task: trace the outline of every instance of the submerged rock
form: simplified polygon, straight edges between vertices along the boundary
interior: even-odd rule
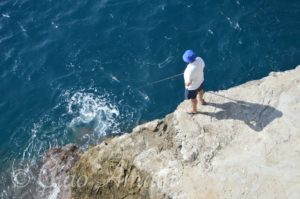
[[[38,185],[39,189],[37,198],[62,199],[66,199],[71,198],[71,187],[75,184],[73,178],[69,175],[71,169],[78,160],[82,152],[75,144],[69,144],[61,148],[53,148],[48,151],[44,157],[43,164],[40,171],[38,178]]]
[[[136,127],[132,133],[109,139],[85,152],[76,163],[70,174],[78,184],[72,187],[72,198],[77,199],[97,198],[114,199],[124,198],[129,199],[145,198],[158,199],[166,198],[181,199],[238,198],[300,198],[300,123],[299,119],[300,105],[300,66],[294,70],[280,73],[275,73],[263,79],[254,81],[223,91],[206,93],[205,98],[208,104],[199,108],[199,114],[191,115],[185,113],[190,105],[188,101],[182,102],[173,113],[160,120],[156,120]]]

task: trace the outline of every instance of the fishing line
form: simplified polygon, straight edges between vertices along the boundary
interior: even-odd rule
[[[143,88],[154,85],[155,84],[163,82],[169,80],[173,79],[182,75],[184,74],[182,73],[178,74],[177,74],[163,79],[151,82],[141,86],[135,88],[133,89],[138,89]]]

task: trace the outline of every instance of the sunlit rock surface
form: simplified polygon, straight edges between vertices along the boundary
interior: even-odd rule
[[[278,73],[271,73],[268,77],[254,81],[226,90],[213,93],[205,93],[206,106],[199,106],[199,114],[191,115],[187,114],[190,104],[186,101],[180,104],[176,110],[164,118],[136,127],[132,133],[109,139],[85,152],[80,159],[72,169],[71,175],[75,176],[75,180],[84,179],[84,186],[72,186],[72,198],[103,198],[107,199],[130,198],[151,198],[155,199],[166,198],[180,199],[249,198],[285,198],[300,199],[300,66],[294,70]]]

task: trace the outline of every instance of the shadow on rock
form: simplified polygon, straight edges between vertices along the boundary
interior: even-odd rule
[[[236,100],[233,102],[228,102],[220,104],[216,103],[207,103],[208,106],[212,106],[221,110],[213,113],[209,112],[202,112],[202,114],[210,116],[215,118],[219,120],[223,120],[230,119],[243,121],[252,129],[256,131],[261,131],[270,123],[275,119],[282,117],[282,112],[278,110],[273,107],[266,105],[259,104]]]

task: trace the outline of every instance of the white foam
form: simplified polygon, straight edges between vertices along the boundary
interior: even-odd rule
[[[58,26],[58,25],[52,21],[51,23],[57,30]]]
[[[58,194],[60,191],[60,190],[59,186],[55,183],[53,184],[52,185],[53,189],[51,194],[49,195],[48,199],[57,199]]]
[[[149,96],[145,93],[141,91],[138,91],[140,95],[141,95],[144,100],[149,102],[150,100]]]
[[[174,57],[171,55],[167,57],[163,62],[159,63],[158,62],[158,67],[161,68],[165,67],[166,66],[170,63],[171,63]]]
[[[18,24],[22,32],[26,32],[27,31],[24,27],[19,21]]]
[[[241,31],[242,30],[238,22],[236,22],[233,27],[235,29]]]
[[[111,74],[112,75],[110,75],[112,80],[116,82],[120,83],[120,80],[115,76]]]
[[[108,102],[109,96],[104,96],[96,95],[92,93],[77,92],[71,96],[68,101],[68,113],[73,115],[73,119],[70,123],[70,127],[75,127],[82,124],[88,124],[93,122],[94,130],[97,134],[102,136],[107,134],[107,133],[113,131],[112,126],[115,126],[115,120],[120,114],[118,108],[110,103]]]
[[[226,18],[230,25],[232,27],[236,30],[241,31],[242,29],[239,24],[238,21],[231,21],[233,20],[229,17],[226,17]]]
[[[7,14],[2,14],[2,16],[6,18],[10,18],[11,17]]]
[[[27,158],[25,157],[30,157],[32,154],[32,152],[35,148],[35,144],[38,143],[36,139],[37,138],[37,134],[40,128],[41,128],[41,124],[37,123],[35,123],[34,122],[33,127],[31,130],[32,135],[29,140],[28,143],[28,144],[24,150],[23,151],[22,156],[22,160],[24,160]]]

